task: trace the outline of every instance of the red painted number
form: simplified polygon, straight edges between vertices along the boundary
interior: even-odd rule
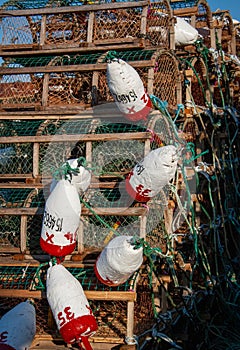
[[[61,327],[67,322],[74,318],[74,314],[75,313],[71,312],[71,308],[68,306],[64,308],[63,312],[59,312],[57,316],[60,322],[59,321],[59,326]]]

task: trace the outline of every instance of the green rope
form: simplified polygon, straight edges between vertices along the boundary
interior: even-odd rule
[[[109,61],[111,61],[117,58],[118,58],[118,53],[115,51],[109,51],[106,56],[106,60]]]
[[[33,278],[35,281],[37,278],[38,284],[37,286],[35,282],[35,288],[38,290],[45,290],[45,286],[42,281],[41,276],[41,272],[42,268],[48,265],[50,263],[49,262],[45,263],[40,264],[36,270],[36,272]]]
[[[185,61],[188,65],[189,66],[190,66],[194,73],[197,79],[199,85],[201,89],[202,93],[204,97],[205,102],[209,109],[212,105],[212,102],[210,105],[206,97],[205,89],[201,80],[198,73],[197,72],[195,68],[191,63],[189,60],[185,60]],[[211,94],[211,101],[212,99],[212,92]]]
[[[209,153],[209,150],[206,150],[196,155],[195,154],[195,147],[194,143],[190,142],[189,141],[186,145],[186,150],[187,152],[191,152],[192,155],[190,159],[183,158],[183,164],[189,164],[195,160],[208,153]]]
[[[55,170],[52,176],[57,180],[63,179],[68,180],[69,180],[69,176],[71,178],[72,175],[76,175],[75,176],[79,174],[79,167],[73,168],[72,168],[68,162],[64,162],[57,170]],[[77,160],[78,164],[79,164],[78,166],[82,165],[84,167],[87,169],[88,169],[86,159],[83,157],[79,157]]]
[[[82,202],[86,208],[89,209],[89,210],[97,219],[100,222],[106,227],[114,234],[118,235],[118,236],[120,235],[119,232],[118,232],[114,229],[115,228],[111,226],[99,216],[96,212],[84,199],[80,197],[81,204]]]

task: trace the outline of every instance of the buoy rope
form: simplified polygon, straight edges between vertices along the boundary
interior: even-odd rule
[[[72,178],[72,175],[76,175],[79,174],[79,167],[82,166],[86,169],[89,170],[91,169],[89,168],[88,168],[86,160],[84,157],[79,157],[77,160],[78,167],[74,168],[73,169],[67,161],[62,164],[59,168],[55,170],[52,176],[57,180],[63,179],[68,180]]]

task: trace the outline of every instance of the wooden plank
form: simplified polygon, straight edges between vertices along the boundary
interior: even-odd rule
[[[41,47],[41,50],[37,50],[35,45],[25,45],[27,50],[23,51],[23,50],[14,51],[15,46],[11,45],[7,46],[0,46],[0,56],[4,57],[15,56],[32,56],[41,54],[50,55],[55,54],[60,54],[64,51],[65,54],[70,53],[79,53],[84,52],[84,53],[92,51],[99,51],[99,46],[95,46],[91,43],[89,43],[90,47],[86,47],[87,41],[84,46],[79,46],[81,43],[77,45],[71,44],[60,45],[52,44],[46,44]],[[142,48],[142,42],[134,42],[132,43],[127,43],[124,45],[124,49]],[[108,45],[102,45],[100,50],[106,51],[119,49],[119,44],[113,44],[112,46]]]
[[[46,185],[44,185],[41,183],[25,183],[15,182],[16,183],[10,182],[12,183],[1,183],[0,186],[1,190],[3,188],[7,189],[18,188],[36,188],[41,189]],[[119,182],[115,181],[111,182],[110,181],[108,182],[94,182],[90,184],[89,188],[94,189],[104,188],[109,189],[113,189],[116,185]],[[50,177],[49,182],[51,182],[51,178]],[[0,179],[1,181],[1,177],[0,175]]]
[[[132,302],[136,301],[136,293],[132,291],[98,291],[84,290],[85,296],[86,294],[87,299],[91,300],[120,301],[132,301]],[[2,297],[17,298],[34,298],[39,299],[46,298],[46,292],[37,290],[38,291],[32,290],[34,291],[19,289],[1,289],[0,292],[0,296]]]
[[[0,111],[0,119],[14,120],[18,119],[31,120],[49,120],[49,119],[53,120],[72,119],[72,120],[79,119],[89,119],[104,118],[105,121],[109,118],[114,118],[114,121],[118,122],[122,122],[123,118],[122,114],[119,110],[114,102],[109,102],[107,103],[99,104],[99,105],[81,110],[71,109],[71,105],[67,106],[69,108],[65,111],[60,108],[53,109],[49,111],[48,110],[36,111],[16,111],[14,112],[10,111],[8,112]],[[161,115],[158,110],[152,110],[149,114],[148,118]]]
[[[39,73],[52,73],[73,72],[77,72],[82,71],[80,72],[97,71],[105,71],[107,67],[107,63],[97,63],[95,64],[85,64],[73,65],[51,66],[36,66],[32,67],[10,68],[1,68],[1,74],[4,75],[32,74]],[[135,68],[147,67],[151,66],[150,67],[154,65],[154,61],[152,60],[145,60],[141,61],[131,61],[131,65]],[[122,40],[125,41],[125,39]]]
[[[0,137],[0,143],[32,143],[37,142],[41,143],[48,142],[59,142],[82,141],[92,141],[127,140],[144,140],[153,138],[151,132],[134,132],[132,133],[117,133],[95,134],[79,134],[49,135],[27,136],[18,136],[4,137]]]
[[[185,16],[190,17],[192,15],[197,15],[198,13],[198,7],[196,6],[192,6],[194,7],[189,7],[177,9],[173,9],[173,14],[177,16]]]
[[[94,214],[106,216],[108,215],[119,216],[139,216],[146,215],[147,211],[147,208],[143,207],[139,207],[123,208],[122,207],[116,208],[92,208],[93,212],[88,209],[84,207],[83,206],[81,213],[83,215],[94,215]],[[42,215],[44,211],[44,208],[41,208],[37,207],[35,208],[0,208],[0,215]]]
[[[0,252],[15,253],[20,253],[20,248],[16,247],[8,246],[1,245],[3,246],[0,246]],[[1,291],[1,288],[0,290]],[[0,293],[1,295],[1,292]]]
[[[148,6],[148,0],[142,0],[144,1],[124,2],[105,3],[103,4],[74,6],[52,7],[45,7],[37,9],[35,8],[23,10],[8,10],[4,9],[0,10],[0,17],[5,17],[10,16],[12,17],[42,15],[45,14],[47,15],[52,14],[60,14],[71,13],[96,11],[109,10],[114,10],[128,8],[132,8],[144,6]]]

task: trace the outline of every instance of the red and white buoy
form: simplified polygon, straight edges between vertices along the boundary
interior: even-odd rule
[[[55,320],[63,339],[67,344],[78,343],[83,343],[86,350],[93,350],[88,340],[88,338],[96,332],[98,326],[82,287],[79,281],[62,265],[58,264],[59,265],[49,266],[47,273],[47,298]]]
[[[107,80],[109,89],[119,109],[127,119],[133,121],[146,120],[149,113],[150,113],[152,106],[151,101],[149,96],[145,90],[143,83],[137,71],[130,65],[122,59],[114,58],[107,63]]]
[[[81,195],[88,189],[88,188],[91,182],[91,172],[79,163],[79,159],[71,159],[66,161],[65,165],[66,163],[70,168],[76,170],[66,175],[68,179],[71,184],[75,186],[80,196]],[[53,179],[51,183],[50,189],[50,193],[53,190],[57,183],[57,180]]]
[[[128,193],[133,199],[139,202],[147,202],[156,195],[157,195],[162,188],[169,183],[170,180],[174,177],[177,167],[178,159],[177,150],[176,146],[171,145],[161,147],[150,152],[142,161],[135,165],[134,169],[129,173],[125,183],[125,186]]]
[[[30,347],[36,332],[36,315],[35,308],[30,301],[26,301],[18,304],[12,309],[2,316],[0,323],[0,350],[26,350]]]
[[[81,206],[79,196],[76,187],[67,180],[60,180],[53,189],[46,201],[41,234],[40,243],[42,250],[53,256],[62,257],[72,253],[76,245],[77,233],[80,222]]]
[[[137,271],[141,265],[143,261],[143,248],[141,247],[136,249],[132,243],[132,236],[119,236],[114,238],[106,245],[97,259],[94,267],[95,273],[98,279],[104,284],[111,286],[117,286],[127,281],[135,271]]]

